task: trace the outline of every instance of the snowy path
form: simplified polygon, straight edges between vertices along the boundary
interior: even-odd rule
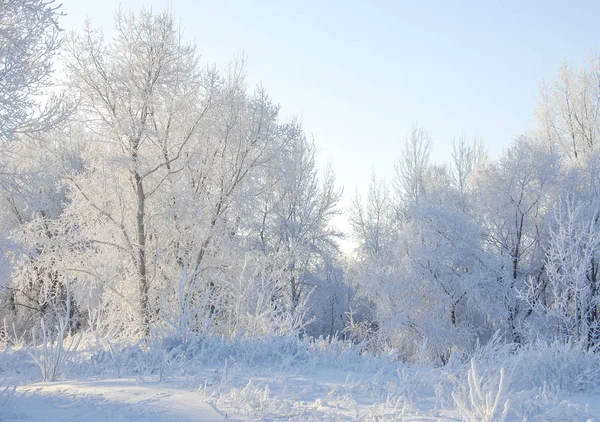
[[[226,416],[207,402],[207,398],[201,393],[188,390],[168,383],[148,382],[140,382],[134,379],[115,379],[114,380],[80,381],[31,384],[17,388],[17,394],[13,398],[6,414],[0,414],[0,420],[31,421],[152,421],[223,421]]]

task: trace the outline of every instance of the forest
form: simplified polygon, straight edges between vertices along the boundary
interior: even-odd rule
[[[0,326],[2,388],[6,420],[25,418],[22,401],[44,404],[27,385],[38,382],[66,382],[94,377],[144,377],[165,383],[186,376],[183,394],[196,387],[215,404],[192,420],[398,420],[416,415],[463,420],[589,420],[600,412],[600,271],[600,60],[595,56],[579,69],[565,63],[537,94],[536,126],[516,138],[498,157],[489,157],[484,140],[457,135],[447,164],[434,164],[430,158],[434,142],[427,129],[415,123],[409,133],[398,135],[402,148],[391,181],[373,171],[367,193],[354,195],[348,208],[340,205],[343,193],[331,167],[317,167],[318,141],[309,137],[300,120],[283,120],[278,103],[262,88],[247,85],[245,58],[233,58],[224,70],[202,60],[196,45],[187,41],[172,12],[116,11],[114,37],[108,38],[88,21],[76,32],[61,31],[62,8],[52,0],[4,0],[0,2]],[[297,375],[309,367],[341,371],[337,395],[313,386],[304,399],[286,398],[282,378]],[[344,232],[331,221],[342,214],[352,230]],[[348,239],[357,246],[351,254],[340,252],[340,242]],[[268,383],[256,375],[280,370]],[[570,394],[584,394],[585,406],[579,404]],[[15,368],[28,375],[7,375]]]

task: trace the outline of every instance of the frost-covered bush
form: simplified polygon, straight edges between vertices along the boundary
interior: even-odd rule
[[[328,264],[324,272],[324,277],[313,276],[310,281],[315,286],[308,300],[308,315],[311,322],[305,328],[307,334],[316,338],[320,336],[333,337],[342,337],[349,321],[352,307],[354,303],[357,291],[356,287],[349,285],[345,279],[342,269],[332,264]]]
[[[58,320],[55,334],[51,328],[46,325],[44,318],[40,319],[39,333],[34,327],[32,335],[32,343],[28,351],[38,366],[42,375],[43,381],[55,381],[58,377],[62,376],[72,362],[75,356],[81,340],[81,335],[75,335],[74,337],[70,331],[71,303],[70,286],[67,278],[66,287],[67,292],[66,301],[66,310],[64,316]]]
[[[512,390],[528,390],[532,388],[540,388],[546,385],[553,386],[563,391],[574,392],[586,392],[591,391],[600,386],[600,356],[592,352],[586,351],[580,347],[560,342],[547,343],[538,342],[518,350],[508,361],[509,367],[513,375],[511,386]]]
[[[245,387],[241,388],[233,388],[229,393],[224,395],[219,398],[219,404],[233,407],[236,411],[253,420],[261,420],[270,413],[279,414],[283,413],[282,405],[277,398],[270,395],[269,384],[265,384],[264,387],[250,379]]]
[[[516,391],[510,394],[511,404],[511,410],[509,419],[520,420],[542,420],[555,421],[563,420],[584,421],[593,420],[593,416],[585,407],[572,402],[568,400],[562,399],[557,388],[545,384],[543,387],[520,391]]]
[[[467,378],[467,384],[462,386],[456,391],[452,393],[456,406],[463,420],[472,422],[485,421],[483,422],[500,421],[504,421],[510,408],[510,401],[506,398],[507,386],[504,369],[500,369],[498,378],[485,372],[481,376],[474,360],[471,360],[471,364]]]
[[[518,347],[514,344],[505,342],[497,333],[488,343],[478,348],[473,352],[472,357],[478,365],[487,369],[498,371],[500,367],[504,367],[510,376],[510,388],[515,391],[528,390],[535,388],[542,388],[546,385],[565,391],[573,392],[590,391],[600,386],[600,356],[579,345],[566,344],[561,341],[556,341],[551,343],[540,341]],[[455,366],[447,369],[454,372],[460,372],[461,362],[457,361]]]
[[[60,323],[56,336],[47,328],[43,318],[40,322],[40,336],[38,337],[37,332],[34,330],[32,345],[28,351],[38,366],[41,372],[43,381],[53,381],[62,376],[69,366],[74,358],[80,341],[81,336],[73,336],[67,333],[65,323]]]
[[[571,420],[590,416],[586,409],[567,400],[560,400],[565,393],[582,392],[587,393],[596,391],[600,383],[600,357],[580,347],[558,342],[549,343],[539,342],[518,347],[511,343],[507,343],[497,333],[486,345],[476,348],[468,365],[461,358],[451,360],[432,381],[435,385],[435,394],[440,405],[445,406],[454,406],[464,420],[500,420],[502,416],[509,420],[537,419],[544,420]]]
[[[391,362],[390,358],[364,353],[350,342],[333,338],[312,340],[308,338],[273,336],[256,339],[240,336],[232,339],[228,339],[212,336],[201,336],[182,340],[178,335],[149,341],[140,341],[130,344],[103,342],[101,347],[94,348],[86,365],[80,365],[80,370],[87,373],[97,375],[104,373],[119,376],[128,375],[153,375],[163,379],[171,375],[192,375],[201,368],[225,365],[240,365],[246,367],[270,367],[288,369],[304,367],[313,370],[325,368],[337,368],[352,371],[365,370],[375,368],[383,362]]]

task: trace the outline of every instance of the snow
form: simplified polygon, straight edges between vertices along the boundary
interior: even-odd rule
[[[211,405],[209,401],[193,390],[188,390],[178,385],[128,378],[123,379],[89,380],[49,383],[34,383],[17,388],[8,418],[18,420],[73,421],[93,421],[97,420],[128,421],[168,420],[176,421],[223,421],[224,415]]]
[[[7,388],[0,396],[0,421],[179,421],[251,421],[268,420],[319,421],[468,420],[460,412],[451,396],[464,392],[469,397],[469,391],[463,389],[470,365],[461,363],[452,363],[444,367],[410,365],[382,357],[377,358],[337,352],[310,350],[313,360],[302,359],[254,363],[240,354],[231,353],[235,346],[229,345],[209,363],[205,356],[185,358],[174,365],[161,364],[151,367],[163,351],[153,350],[143,365],[122,360],[121,375],[115,376],[114,367],[107,365],[99,368],[89,364],[93,361],[90,351],[80,352],[79,363],[73,364],[64,379],[54,382],[38,382],[41,377],[38,369],[23,350],[9,350],[0,355],[1,384]],[[591,421],[600,420],[600,391],[596,386],[580,391],[570,391],[556,386],[549,371],[541,388],[526,370],[512,371],[511,361],[522,365],[526,355],[511,360],[505,358],[508,392],[500,398],[510,403],[507,421],[534,420],[558,420]],[[477,364],[483,394],[497,392],[497,372],[490,359],[480,359]],[[550,354],[537,350],[529,353],[549,360]],[[563,361],[576,360],[569,353],[564,352]],[[499,413],[489,420],[498,420]],[[585,372],[587,367],[581,366],[579,370]]]
[[[325,373],[302,376],[290,374],[278,374],[248,379],[247,384],[240,387],[224,386],[221,393],[215,395],[212,387],[207,389],[186,387],[184,381],[172,381],[164,382],[132,378],[71,381],[48,383],[34,383],[18,387],[15,394],[3,416],[3,420],[46,421],[79,421],[83,420],[142,421],[152,420],[179,421],[268,420],[284,418],[294,420],[351,420],[377,418],[393,420],[400,415],[409,420],[425,416],[425,412],[407,405],[394,408],[384,401],[385,387],[380,384],[379,391],[371,390],[368,383],[345,382],[343,371],[325,371]],[[451,412],[429,412],[428,418],[451,416]],[[235,386],[240,384],[242,376],[236,375]]]

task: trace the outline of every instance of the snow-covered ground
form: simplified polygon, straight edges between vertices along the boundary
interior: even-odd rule
[[[493,420],[500,420],[505,412],[507,420],[600,420],[600,396],[597,361],[593,356],[570,350],[546,348],[503,359],[502,366],[506,368],[502,387],[497,363],[490,357],[467,362],[455,362],[441,369],[423,365],[407,365],[391,358],[363,356],[340,344],[329,346],[298,342],[295,349],[288,343],[274,342],[253,347],[248,343],[206,346],[195,355],[186,350],[163,348],[148,349],[138,346],[110,348],[110,353],[83,351],[60,381],[41,383],[38,369],[24,350],[8,350],[0,357],[2,384],[6,389],[0,396],[0,420],[31,421],[201,421],[290,420],[325,421],[368,420],[479,420],[486,414]]]
[[[54,421],[140,421],[158,420],[189,421],[205,420],[210,421],[222,421],[225,415],[213,407],[208,400],[196,391],[184,388],[179,384],[170,382],[164,383],[131,378],[117,379],[88,380],[30,384],[18,387],[8,412],[4,414],[4,419],[25,420]]]
[[[327,373],[338,379],[332,379],[316,374],[301,376],[294,374],[273,374],[249,378],[245,385],[240,385],[242,375],[230,382],[238,387],[223,386],[218,394],[213,389],[194,388],[182,380],[161,382],[153,379],[128,378],[27,384],[18,388],[4,416],[4,420],[81,421],[109,420],[118,421],[141,421],[154,420],[177,421],[270,420],[392,420],[403,418],[407,420],[427,418],[457,420],[452,411],[422,411],[401,399],[392,402],[386,396],[384,384],[375,389],[371,386],[344,381],[342,370]]]

